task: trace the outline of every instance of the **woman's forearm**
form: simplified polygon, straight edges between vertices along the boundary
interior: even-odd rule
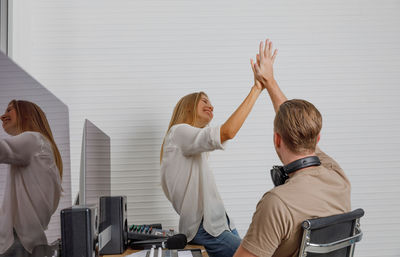
[[[235,136],[240,129],[254,105],[262,90],[259,86],[253,86],[250,92],[241,104],[236,110],[221,127],[220,131],[221,143],[222,143],[235,137]]]

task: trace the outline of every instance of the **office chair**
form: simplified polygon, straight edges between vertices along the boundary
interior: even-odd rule
[[[302,224],[303,230],[303,235],[299,253],[299,257],[352,257],[354,254],[354,250],[355,244],[361,240],[363,234],[360,228],[360,219],[364,214],[364,209],[356,209],[354,211],[342,214],[319,218],[305,220]]]

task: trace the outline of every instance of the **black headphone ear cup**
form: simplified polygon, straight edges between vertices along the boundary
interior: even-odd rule
[[[283,168],[283,166],[273,166],[273,167],[270,171],[272,180],[274,184],[274,186],[278,186],[284,184],[287,178],[287,174],[285,172]]]
[[[310,156],[295,161],[290,163],[285,166],[273,166],[271,170],[270,171],[272,180],[275,186],[278,186],[284,184],[289,177],[288,173],[289,174],[298,170],[304,168],[312,166],[317,166],[321,165],[319,158],[316,156]]]

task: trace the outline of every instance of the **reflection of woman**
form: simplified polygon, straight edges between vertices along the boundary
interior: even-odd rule
[[[61,194],[62,160],[44,112],[36,104],[26,101],[18,101],[14,100],[9,103],[5,113],[1,117],[3,128],[11,137],[0,141],[0,163],[10,164],[10,169],[7,175],[3,202],[0,211],[0,256],[29,256],[35,246],[47,244],[47,240],[44,230],[46,230],[51,217],[57,208]]]
[[[180,215],[179,226],[180,233],[184,233],[192,243],[204,245],[210,257],[219,256],[217,257],[233,256],[241,240],[226,212],[223,202],[217,189],[213,174],[207,160],[207,152],[224,148],[224,142],[234,137],[241,127],[251,110],[263,88],[257,82],[252,88],[249,94],[239,107],[223,125],[215,127],[207,126],[213,117],[213,108],[206,94],[202,92],[187,95],[180,99],[175,108],[161,150],[161,182],[165,195],[171,202],[176,212]]]

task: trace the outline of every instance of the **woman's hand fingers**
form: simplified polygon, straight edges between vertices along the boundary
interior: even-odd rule
[[[254,74],[255,72],[254,62],[252,58],[250,59],[251,67]]]

